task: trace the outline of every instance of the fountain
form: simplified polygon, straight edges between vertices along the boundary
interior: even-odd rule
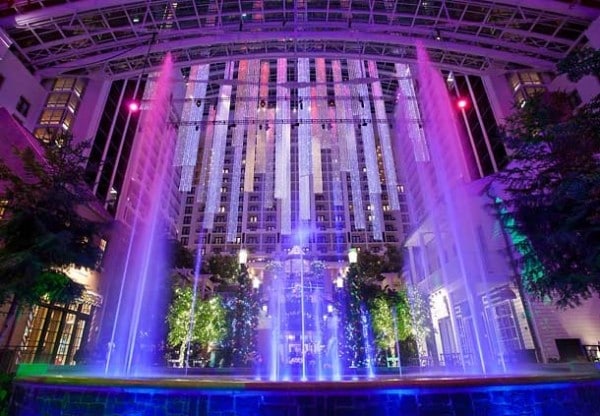
[[[139,184],[132,181],[132,207],[135,213],[145,209],[143,216],[135,217],[122,257],[123,278],[114,298],[114,317],[105,316],[104,320],[113,323],[99,334],[106,342],[105,361],[99,371],[80,373],[63,371],[59,374],[27,374],[25,365],[16,379],[11,412],[16,416],[85,414],[90,415],[264,415],[328,415],[401,414],[414,415],[437,414],[537,414],[541,415],[596,414],[600,404],[597,392],[600,382],[596,372],[582,373],[556,372],[551,374],[505,373],[505,367],[492,365],[493,358],[486,331],[482,322],[473,321],[472,349],[477,352],[477,375],[418,372],[406,375],[399,366],[397,374],[375,375],[373,371],[372,344],[364,305],[360,310],[367,368],[365,376],[344,376],[347,371],[339,361],[341,330],[338,316],[328,312],[327,319],[321,319],[326,309],[318,281],[306,274],[304,254],[300,246],[290,253],[290,269],[272,273],[268,309],[271,315],[271,332],[267,380],[235,374],[222,377],[209,372],[189,376],[175,369],[153,369],[152,362],[155,352],[146,347],[157,342],[152,338],[163,336],[157,321],[152,322],[153,308],[161,303],[158,294],[149,290],[158,286],[160,266],[164,248],[157,245],[160,222],[160,198],[147,198]],[[423,184],[434,181],[443,185],[430,192],[426,187],[423,197],[430,214],[441,205],[445,212],[438,218],[453,219],[448,223],[433,223],[431,231],[449,235],[457,247],[458,257],[457,267],[462,273],[466,299],[473,312],[478,310],[467,276],[475,274],[481,266],[470,245],[473,240],[468,216],[459,215],[458,206],[464,196],[461,184],[464,167],[459,150],[461,144],[441,77],[431,68],[423,47],[418,47],[420,84],[428,145],[414,141],[416,157],[429,151],[432,162],[418,172]],[[161,129],[158,123],[164,115],[163,107],[168,101],[168,82],[172,65],[168,57],[157,83],[140,143],[147,148],[139,154],[151,154]],[[168,178],[165,166],[140,162],[141,172]],[[312,367],[307,358],[308,343],[316,343],[324,352]],[[161,195],[164,181],[144,181],[151,195]],[[292,362],[286,358],[290,348],[298,348],[297,360]],[[411,106],[399,96],[400,106]]]

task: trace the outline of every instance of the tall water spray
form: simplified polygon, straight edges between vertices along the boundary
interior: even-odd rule
[[[477,296],[487,285],[485,268],[482,262],[484,257],[479,246],[475,222],[480,214],[474,204],[468,203],[473,199],[467,189],[469,171],[464,155],[466,154],[465,141],[458,128],[457,114],[440,71],[433,66],[425,49],[421,44],[417,44],[417,88],[411,91],[408,81],[401,82],[398,107],[398,117],[399,135],[407,138],[404,151],[411,149],[413,172],[407,175],[415,175],[416,179],[413,184],[413,204],[422,205],[422,210],[413,212],[420,222],[417,240],[422,251],[429,250],[437,259],[440,269],[435,271],[434,282],[430,281],[427,290],[442,293],[451,286],[463,299],[460,309],[462,314],[462,334],[458,330],[454,301],[444,294],[440,304],[448,316],[444,318],[446,326],[438,328],[443,346],[442,356],[448,366],[477,368],[483,372],[489,372],[495,361],[491,345],[495,340],[494,333],[487,330],[483,317],[483,305]]]
[[[333,310],[333,306],[325,307],[327,298],[324,292],[325,274],[318,266],[304,258],[302,250],[297,246],[290,251],[287,259],[268,270],[265,284],[269,299],[268,311],[270,332],[268,350],[265,354],[268,358],[268,376],[271,381],[288,380],[340,380],[338,336],[338,318]]]
[[[173,174],[172,166],[175,141],[175,136],[169,123],[171,85],[173,66],[170,54],[168,53],[156,78],[151,74],[146,85],[138,132],[132,152],[133,158],[127,172],[118,218],[123,218],[124,223],[116,225],[116,235],[112,241],[113,246],[107,254],[116,257],[107,261],[108,266],[105,270],[112,283],[107,296],[107,313],[103,316],[99,348],[106,348],[104,372],[110,375],[126,375],[147,373],[160,359],[161,344],[165,338],[164,317],[167,299],[165,288],[168,272],[166,239],[167,234],[165,205],[164,201],[168,200],[167,189]]]

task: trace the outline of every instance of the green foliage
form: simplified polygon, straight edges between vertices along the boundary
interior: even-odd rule
[[[195,264],[195,260],[194,253],[182,244],[179,240],[175,239],[168,240],[168,244],[171,260],[170,258],[170,263],[174,268],[193,269]]]
[[[166,318],[169,328],[167,339],[168,346],[179,348],[179,362],[184,363],[188,343],[198,344],[205,351],[210,345],[220,343],[223,339],[227,330],[226,312],[224,308],[220,297],[216,296],[206,300],[197,299],[194,305],[194,309],[192,313],[193,291],[190,286],[174,287],[173,299]]]
[[[167,320],[169,330],[167,338],[168,346],[175,347],[187,342],[189,330],[191,323],[192,313],[191,315],[193,292],[190,287],[175,287],[171,304],[168,311]]]
[[[256,330],[260,305],[258,293],[252,286],[252,281],[246,266],[240,265],[237,256],[216,255],[209,258],[205,261],[203,272],[210,274],[210,279],[216,286],[216,291],[222,296],[225,313],[225,319],[228,324],[221,342],[223,350],[225,365],[244,366],[248,365],[256,350]]]
[[[63,136],[45,147],[44,161],[30,148],[15,152],[19,157],[21,167],[8,166],[4,161],[0,161],[0,179],[5,186],[1,199],[6,201],[5,217],[0,221],[0,301],[5,301],[12,297],[20,304],[35,304],[43,298],[49,301],[69,302],[82,294],[84,287],[70,280],[63,271],[70,265],[87,268],[96,268],[101,257],[101,252],[95,242],[103,224],[91,220],[82,213],[95,201],[84,179],[84,166],[87,143],[74,144],[69,136]]]
[[[395,323],[393,315],[393,309],[384,297],[377,297],[372,303],[370,312],[376,344],[380,349],[387,350],[394,350],[394,345],[396,341],[395,327]]]
[[[426,345],[426,340],[432,333],[433,323],[431,315],[431,307],[428,296],[424,293],[420,291],[415,286],[409,285],[406,292],[407,303],[410,308],[410,327],[415,340],[422,345]]]
[[[386,247],[385,257],[384,255],[385,261],[384,272],[400,273],[404,265],[404,259],[402,251],[397,247],[399,246],[389,244]]]
[[[367,358],[365,347],[365,340],[362,320],[365,309],[364,296],[367,291],[363,288],[368,288],[370,293],[372,288],[364,283],[359,272],[359,268],[357,264],[351,264],[347,271],[345,291],[341,300],[341,307],[339,308],[342,312],[344,340],[341,350],[342,354],[347,366],[352,365],[360,367],[365,367]]]
[[[576,49],[567,55],[567,57],[558,64],[557,67],[558,72],[567,74],[568,79],[573,82],[577,82],[586,75],[592,74],[590,75],[600,76],[600,50],[595,50],[592,48],[587,47]]]
[[[247,270],[246,266],[241,266],[237,281],[237,285],[232,304],[231,347],[233,365],[238,367],[249,365],[256,351],[256,328],[258,324],[258,316],[260,308],[259,299],[257,292],[252,286],[252,282]]]
[[[10,395],[12,388],[12,383],[14,378],[14,374],[0,373],[0,416],[7,416],[9,415],[8,411],[10,402]]]
[[[395,342],[406,340],[412,334],[411,317],[411,313],[406,294],[405,292],[388,292],[377,297],[370,302],[369,310],[376,344],[380,349],[389,351],[394,357],[396,353]]]
[[[549,296],[560,306],[575,306],[594,292],[600,291],[600,175],[598,154],[600,150],[600,101],[596,100],[585,106],[573,114],[568,106],[566,96],[561,93],[548,93],[532,98],[509,119],[504,129],[505,142],[510,151],[513,161],[508,168],[498,174],[496,180],[507,195],[503,200],[504,206],[498,210],[502,221],[520,255],[521,282],[525,290],[541,299]]]
[[[210,274],[210,280],[217,285],[217,290],[221,292],[233,291],[237,284],[237,279],[239,275],[240,267],[238,259],[236,256],[222,255],[214,255],[208,258],[203,266],[203,272],[209,274]]]
[[[406,299],[400,294],[382,288],[382,282],[385,277],[382,273],[391,272],[400,272],[401,253],[393,248],[389,248],[384,257],[365,251],[358,252],[357,264],[351,264],[346,275],[346,285],[339,309],[343,311],[344,344],[341,350],[347,365],[365,366],[367,358],[365,347],[365,334],[363,330],[363,319],[368,316],[374,329],[376,342],[382,348],[391,348],[395,341],[395,327],[393,321],[393,314],[395,310],[401,340],[405,338],[404,331],[408,328],[405,324],[407,319],[410,315],[406,305]]]

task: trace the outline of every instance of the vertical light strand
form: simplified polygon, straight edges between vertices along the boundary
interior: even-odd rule
[[[371,85],[374,106],[380,146],[380,153],[382,156],[384,168],[386,189],[387,190],[389,205],[392,210],[399,210],[400,206],[398,196],[397,183],[397,176],[391,142],[389,125],[385,108],[381,83],[380,81],[374,81]],[[369,76],[375,79],[379,79],[376,61],[369,60],[368,63]]]
[[[331,176],[333,192],[333,205],[337,207],[343,207],[345,203],[343,199],[342,183],[341,178],[339,142],[343,141],[339,138],[338,131],[339,123],[332,123],[331,129],[329,132],[329,143],[331,151],[332,165]],[[330,119],[336,119],[336,109],[330,106],[328,109]]]
[[[281,183],[277,187],[276,191],[281,197],[281,206],[280,229],[282,235],[290,235],[292,231],[291,196],[291,127],[288,123],[278,125],[278,131],[281,136],[280,156],[277,162],[278,168],[284,171],[280,173]],[[286,88],[282,86],[287,80],[287,60],[283,59],[278,60],[278,83],[277,98],[278,102],[277,107],[282,109],[281,118],[286,117],[289,121],[290,117],[290,104],[289,99],[290,95],[290,91]],[[293,65],[297,64],[294,61]]]
[[[323,194],[323,178],[321,154],[322,143],[329,134],[330,126],[331,122],[327,121],[328,115],[327,92],[325,58],[315,58],[316,76],[316,86],[313,91],[313,96],[315,97],[316,107],[313,111],[317,119],[321,119],[321,123],[313,124],[312,168],[313,180],[313,192],[316,194]]]
[[[402,115],[401,119],[407,126],[408,133],[413,146],[414,157],[417,162],[426,162],[430,161],[430,157],[426,139],[421,124],[421,118],[418,106],[416,94],[412,81],[411,71],[408,65],[396,63],[396,72],[398,77],[399,87],[399,91],[403,96],[405,105],[401,110]]]
[[[255,101],[251,97],[258,97],[258,85],[260,81],[260,60],[256,59],[252,59],[248,61],[248,74],[247,78],[248,86],[248,97],[242,97],[245,109],[244,116],[245,120],[250,122],[247,123],[246,144],[246,176],[244,179],[244,192],[254,192],[254,173],[256,165],[256,133],[257,125],[251,121],[256,120],[258,113],[258,108]]]
[[[275,197],[281,199],[289,195],[289,177],[288,173],[289,167],[289,154],[284,154],[285,142],[290,140],[291,125],[287,121],[283,123],[278,122],[275,127],[276,131],[276,169],[275,176],[276,180],[275,193]],[[276,116],[278,120],[290,120],[290,93],[289,88],[283,86],[287,81],[287,58],[279,58],[277,63]]]
[[[195,123],[192,121],[201,121],[204,112],[206,91],[210,65],[206,64],[191,66],[191,68],[186,89],[186,98],[183,105],[182,116],[182,124],[179,129],[177,145],[175,156],[175,166],[181,166],[181,177],[179,186],[179,190],[183,192],[188,192],[191,190],[194,172],[197,163],[199,142],[201,132],[200,127],[203,131],[205,126],[200,123]]]
[[[245,123],[236,124],[245,116],[246,108],[245,104],[248,93],[247,77],[248,73],[248,60],[240,60],[238,64],[238,82],[235,96],[236,100],[233,123],[230,122],[229,129],[233,129],[232,142],[234,154],[232,178],[231,183],[229,212],[227,220],[227,227],[226,242],[235,242],[237,234],[239,201],[240,195],[243,148],[244,143]]]
[[[204,132],[204,144],[201,165],[198,182],[196,189],[196,202],[201,203],[205,202],[206,196],[206,191],[208,188],[208,174],[210,167],[215,124],[216,114],[216,107],[210,106],[206,122],[206,128]]]
[[[269,66],[269,62],[262,62],[260,70],[260,79],[259,96],[256,121],[258,125],[256,142],[257,140],[256,151],[256,163],[255,172],[264,174],[266,171],[266,132],[265,128],[268,93],[268,84],[270,68]]]
[[[373,127],[371,122],[372,114],[368,88],[365,83],[360,82],[358,83],[352,83],[351,87],[357,100],[352,100],[353,108],[353,113],[359,117],[360,130],[363,144],[364,152],[370,203],[370,219],[372,223],[373,233],[373,238],[378,241],[383,240],[383,212],[381,204],[381,184],[379,174],[377,155],[377,150],[375,142]],[[365,70],[363,60],[348,60],[348,67],[350,80],[365,79]]]
[[[340,131],[339,142],[345,142],[345,155],[342,149],[344,146],[340,144],[340,163],[343,171],[343,164],[347,162],[347,169],[350,173],[350,177],[354,223],[355,228],[363,231],[366,227],[366,219],[362,199],[362,195],[360,175],[355,131],[353,125],[347,124],[347,120],[352,119],[351,96],[350,87],[346,84],[342,84],[341,65],[340,61],[333,61],[338,64],[332,66],[335,85],[336,107],[341,109],[342,123],[337,126],[342,127],[342,131]],[[348,161],[344,161],[344,155]]]
[[[220,86],[217,107],[213,141],[210,166],[206,206],[205,206],[203,226],[206,229],[212,229],[214,222],[214,214],[219,210],[221,189],[223,177],[223,169],[229,117],[231,98],[232,84],[226,83]],[[234,65],[232,61],[226,62],[224,80],[232,80]]]
[[[275,164],[275,128],[274,124],[275,116],[275,111],[272,109],[266,109],[265,123],[263,127],[265,131],[265,177],[264,200],[264,207],[269,209],[273,207],[274,201],[274,186]]]
[[[349,172],[349,161],[347,144],[347,140],[350,134],[354,135],[354,128],[346,122],[351,116],[349,109],[349,93],[348,86],[342,83],[341,61],[337,60],[332,60],[332,70],[334,85],[335,109],[335,118],[342,121],[336,124],[338,141],[340,171]]]
[[[252,98],[258,96],[260,75],[260,60],[249,60],[248,66],[247,85],[248,96],[244,98],[245,106],[244,118],[250,122],[256,120],[258,111],[257,104]],[[254,178],[256,162],[257,126],[254,122],[247,123],[247,150],[245,162],[245,175],[244,188],[245,192],[254,192]]]
[[[298,111],[300,122],[298,129],[298,147],[299,191],[299,216],[300,220],[310,220],[310,203],[311,199],[310,188],[311,156],[311,108],[310,87],[304,86],[298,88],[298,99],[302,103],[299,107]],[[309,58],[298,58],[298,83],[301,85],[307,85],[310,81],[310,63]]]
[[[256,124],[249,124],[247,127],[247,143],[245,165],[244,192],[254,192],[255,157],[256,159]]]

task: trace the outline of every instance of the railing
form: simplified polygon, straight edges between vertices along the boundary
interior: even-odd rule
[[[600,362],[600,345],[596,344],[598,345],[583,345],[584,350],[586,355],[586,359],[591,362]]]
[[[7,346],[7,347],[0,349],[0,372],[9,373],[14,372],[18,364],[23,363],[39,363],[53,365],[66,365],[75,364],[72,362],[67,362],[67,354],[54,354],[43,351],[38,351],[40,346]]]

